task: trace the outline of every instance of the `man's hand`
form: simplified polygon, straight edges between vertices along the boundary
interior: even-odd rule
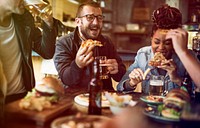
[[[94,59],[93,55],[93,51],[91,50],[93,50],[95,46],[93,45],[92,45],[88,47],[80,47],[76,55],[75,61],[79,68],[84,68],[84,67],[89,65]]]
[[[169,30],[169,31],[166,36],[166,38],[170,38],[172,39],[172,43],[175,51],[176,51],[177,54],[187,51],[188,35],[187,31],[184,30],[180,28],[176,29]]]
[[[107,68],[110,74],[117,74],[119,70],[118,69],[118,64],[116,60],[117,59],[107,59],[106,62]]]

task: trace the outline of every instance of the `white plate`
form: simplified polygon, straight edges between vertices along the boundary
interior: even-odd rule
[[[87,93],[83,93],[85,94],[80,94],[75,97],[74,100],[77,104],[88,107],[89,103],[89,94]],[[102,106],[103,108],[111,106],[110,105],[110,104],[106,97],[103,95],[102,98]]]

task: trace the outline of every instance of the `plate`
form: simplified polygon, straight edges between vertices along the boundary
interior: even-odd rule
[[[76,128],[78,126],[82,128],[86,127],[90,127],[91,126],[95,128],[101,128],[102,123],[106,121],[109,121],[110,119],[110,118],[105,116],[89,115],[77,115],[75,116],[67,116],[58,118],[54,120],[51,124],[51,128]]]
[[[89,93],[83,93],[85,94],[80,94],[76,96],[75,96],[74,100],[77,104],[88,107],[89,103]],[[110,105],[109,101],[107,99],[103,94],[102,97],[102,108],[109,107]]]
[[[159,105],[159,104],[163,104],[163,101],[165,97],[163,96],[143,96],[139,98],[144,102],[148,104]]]
[[[163,117],[159,111],[158,112],[157,107],[153,106],[155,107],[150,106],[152,107],[149,107],[153,109],[151,110],[147,110],[147,106],[145,109],[143,113],[147,116],[155,120],[156,121],[164,123],[177,123],[181,120],[179,119],[174,119]]]

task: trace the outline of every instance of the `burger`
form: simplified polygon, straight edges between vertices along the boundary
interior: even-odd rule
[[[64,89],[61,84],[61,82],[57,79],[53,77],[44,77],[41,81],[36,84],[35,88],[33,88],[31,92],[28,92],[26,96],[22,99],[21,99],[19,103],[19,107],[23,109],[34,110],[41,111],[47,108],[51,108],[53,104],[56,104],[59,100],[59,99],[64,93]]]
[[[190,97],[189,95],[185,90],[181,89],[174,89],[170,91],[167,95],[163,102],[164,102],[163,107],[161,112],[162,116],[173,119],[179,119],[184,106],[186,104],[190,102]]]
[[[38,97],[45,97],[46,99],[47,100],[48,100],[53,103],[55,103],[59,100],[60,94],[61,96],[64,92],[64,90],[62,86],[60,81],[57,79],[53,77],[44,77],[35,87],[35,96]]]

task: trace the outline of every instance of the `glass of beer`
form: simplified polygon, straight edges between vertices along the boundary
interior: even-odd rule
[[[32,15],[37,16],[38,16],[43,19],[47,19],[51,14],[52,16],[52,9],[51,5],[47,3],[42,0],[24,0],[24,5],[26,9],[28,9],[31,14],[32,12]]]
[[[164,76],[160,75],[151,75],[150,78],[149,93],[149,95],[155,95],[162,96],[163,95],[164,85]]]
[[[109,75],[109,71],[108,71],[106,62],[107,58],[106,56],[98,56],[94,58],[98,60],[99,60],[100,72],[100,79],[108,79],[109,78],[108,73]]]

